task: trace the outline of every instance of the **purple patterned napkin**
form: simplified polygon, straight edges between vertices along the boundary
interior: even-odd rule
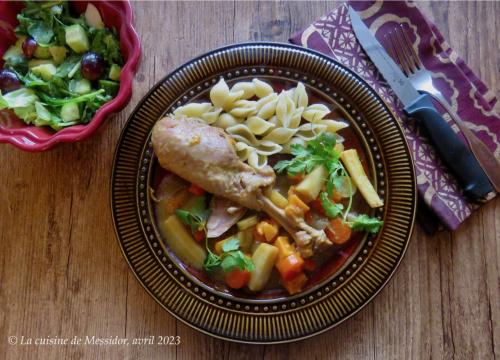
[[[419,195],[447,228],[454,230],[468,217],[477,206],[469,202],[463,195],[455,179],[449,172],[414,122],[405,118],[402,112],[402,106],[362,49],[351,28],[346,4],[327,14],[290,39],[292,43],[319,51],[333,58],[358,73],[378,92],[399,118],[412,153],[416,170]],[[500,155],[500,118],[494,108],[497,100],[495,96],[447,43],[434,24],[429,21],[419,10],[415,4],[399,1],[349,2],[360,15],[368,27],[385,46],[384,36],[398,24],[406,24],[419,57],[426,68],[433,73],[434,85],[438,87],[450,104],[455,108],[467,125],[494,153],[497,159]],[[453,124],[455,131],[460,133],[457,127]],[[444,115],[445,119],[450,120],[449,115]]]

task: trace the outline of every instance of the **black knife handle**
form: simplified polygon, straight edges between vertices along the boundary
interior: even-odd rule
[[[411,104],[407,106],[404,110],[407,115],[418,120],[425,129],[438,153],[444,162],[451,170],[464,190],[465,195],[476,200],[483,198],[493,189],[486,175],[474,156],[449,125],[437,111],[433,104],[429,95],[423,94]]]

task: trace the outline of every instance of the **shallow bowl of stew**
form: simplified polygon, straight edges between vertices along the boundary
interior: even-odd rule
[[[410,156],[402,131],[393,114],[373,89],[348,68],[316,52],[286,44],[268,43],[250,43],[234,45],[215,50],[185,64],[160,81],[137,106],[124,129],[115,154],[111,196],[113,217],[117,236],[125,257],[135,275],[148,292],[170,313],[194,328],[220,338],[247,343],[276,343],[303,339],[331,328],[354,314],[374,297],[391,277],[405,253],[413,226],[416,205],[415,178]],[[355,152],[380,204],[371,208],[359,191],[350,194],[349,200],[335,200],[342,208],[380,220],[383,225],[376,231],[354,231],[341,243],[328,236],[334,245],[325,251],[318,250],[308,263],[299,289],[284,280],[281,266],[272,269],[265,284],[256,291],[250,286],[233,286],[217,273],[210,272],[198,261],[187,258],[169,238],[169,232],[191,232],[194,239],[199,229],[194,227],[165,229],[164,225],[177,209],[170,209],[172,202],[162,202],[161,196],[177,186],[194,199],[204,198],[206,208],[214,196],[186,183],[179,185],[173,174],[159,165],[162,159],[153,149],[151,131],[156,122],[168,114],[182,113],[188,104],[210,103],[212,89],[222,81],[231,87],[238,83],[265,82],[276,92],[293,92],[301,83],[307,94],[309,104],[321,104],[329,108],[328,118],[349,125],[338,132],[337,143]],[[238,222],[216,239],[209,239],[202,258],[207,256],[207,251],[223,259],[240,245],[243,257],[251,259],[257,248],[266,241],[256,224],[273,222],[265,213],[248,209],[242,220],[256,218],[251,232],[252,244],[245,249],[243,242],[245,228]],[[294,176],[277,174],[276,183],[285,184],[284,196],[299,187]],[[291,159],[293,155],[273,154],[266,157],[267,164],[274,165],[281,161]],[[224,241],[240,238],[235,248],[224,248]],[[306,211],[314,222],[314,202],[309,202]],[[301,247],[296,256],[310,257]],[[275,236],[290,237],[282,228]]]

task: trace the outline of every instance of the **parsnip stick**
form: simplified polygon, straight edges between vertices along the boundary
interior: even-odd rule
[[[374,208],[383,206],[383,202],[378,195],[369,179],[368,178],[364,170],[356,150],[354,149],[350,149],[342,152],[340,157],[350,176],[352,180],[356,185],[359,190],[369,205],[370,207]]]

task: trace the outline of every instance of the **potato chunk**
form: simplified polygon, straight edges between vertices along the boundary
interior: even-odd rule
[[[295,190],[306,203],[315,200],[318,196],[321,190],[327,176],[327,172],[324,166],[317,166],[296,186]]]
[[[179,258],[188,265],[200,270],[203,268],[203,264],[206,257],[205,249],[196,242],[177,216],[175,214],[168,217],[161,225],[162,230],[167,244],[175,254]]]
[[[265,243],[261,243],[256,249],[252,256],[252,260],[255,268],[251,273],[251,277],[247,287],[252,291],[260,291],[264,289],[270,277],[279,253],[278,248],[272,245]]]

